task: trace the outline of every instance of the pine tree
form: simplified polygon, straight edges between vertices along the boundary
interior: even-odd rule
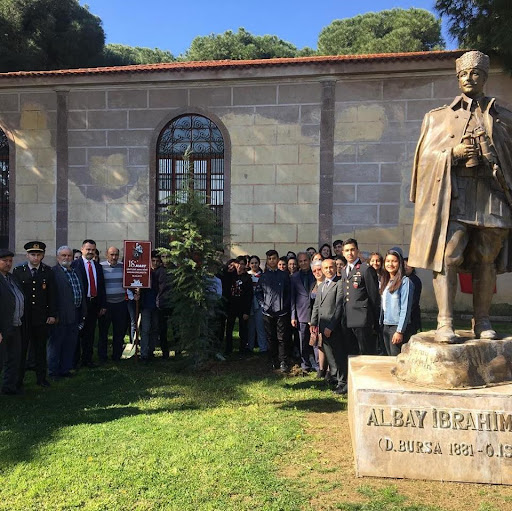
[[[197,191],[194,186],[194,168],[190,150],[188,148],[183,157],[186,171],[182,187],[174,193],[167,208],[164,222],[160,230],[169,240],[168,247],[160,247],[159,250],[166,264],[172,283],[172,311],[171,322],[174,331],[178,333],[178,350],[191,354],[190,361],[199,366],[213,354],[213,343],[215,332],[212,325],[220,301],[210,290],[213,276],[221,266],[220,258],[223,247],[221,230],[214,213],[204,199],[204,192]]]

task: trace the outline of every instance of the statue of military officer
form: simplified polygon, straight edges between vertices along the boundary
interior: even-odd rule
[[[509,250],[509,231],[512,226],[512,112],[499,105],[495,98],[486,97],[483,90],[488,77],[489,56],[477,51],[469,51],[456,60],[456,72],[462,94],[454,99],[452,103],[428,112],[424,119],[414,161],[410,199],[416,204],[409,260],[409,265],[433,270],[434,290],[439,312],[435,339],[440,342],[458,342],[453,327],[453,310],[457,286],[457,272],[466,272],[472,275],[475,338],[494,339],[498,336],[490,324],[489,312],[496,281],[496,273],[512,271],[512,244]]]

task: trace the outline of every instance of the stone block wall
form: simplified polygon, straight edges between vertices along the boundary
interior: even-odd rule
[[[11,142],[11,147],[15,148],[11,163],[15,166],[14,181],[15,185],[11,187],[11,201],[14,197],[15,206],[14,211],[15,221],[10,225],[23,235],[16,238],[16,244],[12,248],[17,252],[22,252],[24,243],[34,239],[41,239],[50,245],[55,244],[56,202],[56,151],[57,107],[55,93],[51,91],[31,92],[14,92],[10,91],[0,95],[0,123]]]
[[[11,191],[15,206],[15,251],[21,254],[25,242],[37,237],[48,244],[51,251],[63,241],[77,248],[84,238],[95,238],[102,253],[112,244],[120,246],[125,238],[152,239],[154,235],[156,145],[159,133],[169,121],[184,113],[204,114],[218,124],[226,138],[225,183],[226,234],[231,238],[231,255],[254,253],[261,257],[270,248],[299,251],[338,238],[357,237],[362,251],[384,250],[398,244],[408,253],[414,206],[408,200],[413,156],[425,112],[449,102],[458,94],[457,81],[451,68],[433,62],[431,66],[418,64],[414,70],[366,65],[353,74],[342,68],[304,68],[304,76],[283,68],[281,72],[223,71],[198,75],[135,75],[95,76],[85,79],[26,79],[6,85],[0,81],[0,127],[8,133],[14,148]],[[496,96],[510,108],[512,104],[511,78],[493,69],[486,93]],[[511,299],[498,281],[500,299]]]
[[[376,250],[383,252],[395,245],[401,246],[408,253],[415,205],[409,202],[409,194],[414,154],[424,115],[431,109],[451,103],[459,93],[456,76],[451,71],[442,74],[396,77],[354,78],[348,77],[337,81],[336,92],[334,156],[333,238],[355,237],[360,243],[361,250],[370,252]],[[510,78],[502,74],[492,74],[489,81],[487,95],[497,95],[501,102],[507,105],[512,101],[512,90]]]
[[[101,251],[128,238],[152,238],[148,216],[153,210],[150,187],[155,187],[151,158],[156,149],[156,140],[159,132],[168,121],[183,113],[200,113],[219,123],[229,135],[231,160],[225,164],[227,192],[230,223],[224,230],[231,236],[233,254],[250,253],[261,254],[273,247],[283,250],[304,248],[304,244],[316,244],[318,226],[319,86],[315,84],[290,84],[177,87],[146,86],[140,89],[123,88],[94,90],[70,90],[68,106],[69,163],[69,241],[75,247],[82,239],[90,237],[96,240]]]

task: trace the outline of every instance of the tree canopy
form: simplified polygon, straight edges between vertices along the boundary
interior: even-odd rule
[[[166,50],[162,50],[157,48],[135,47],[119,44],[107,44],[104,49],[103,56],[103,65],[110,66],[119,66],[135,64],[149,64],[165,62],[172,62],[176,60],[172,53]]]
[[[445,48],[445,43],[441,35],[441,22],[428,10],[413,8],[405,10],[397,8],[378,12],[373,12],[351,18],[335,20],[321,31],[318,41],[318,54],[325,55],[387,53],[437,50]]]
[[[461,48],[468,48],[477,49],[487,53],[500,55],[508,69],[512,71],[512,31],[509,26],[512,18],[512,2],[508,0],[437,0],[435,6],[436,11],[448,18],[450,32],[457,40]]]
[[[33,70],[45,70],[82,67],[96,65],[104,46],[105,36],[100,18],[92,14],[76,0],[1,0],[0,5],[0,71]]]
[[[298,50],[296,46],[273,35],[256,36],[250,33],[243,28],[239,28],[236,33],[230,30],[222,34],[211,34],[207,36],[199,36],[193,39],[190,47],[183,56],[183,60],[190,60],[194,61],[205,60],[222,60],[226,59],[237,60],[244,60],[263,59],[285,57],[293,57],[315,53],[310,49]]]

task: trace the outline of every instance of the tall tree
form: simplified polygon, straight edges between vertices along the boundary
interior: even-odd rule
[[[397,8],[394,9],[368,13],[350,18],[335,20],[321,31],[318,41],[318,54],[325,55],[387,53],[438,50],[446,47],[441,34],[441,22],[431,13],[423,9],[410,8],[406,10]]]
[[[169,238],[168,248],[160,246],[159,250],[167,264],[167,271],[172,283],[172,311],[171,321],[179,335],[178,351],[184,350],[191,355],[190,361],[199,366],[213,354],[216,329],[214,322],[215,314],[219,299],[212,291],[212,278],[220,266],[219,257],[223,248],[222,234],[214,212],[204,201],[204,192],[197,190],[194,181],[195,177],[194,163],[191,159],[192,154],[189,147],[183,156],[184,170],[181,189],[177,190],[171,198],[160,232]]]
[[[291,43],[282,40],[275,36],[269,35],[259,36],[251,34],[243,28],[239,28],[236,33],[229,30],[222,34],[213,34],[206,36],[197,36],[192,42],[190,47],[185,53],[182,58],[185,60],[197,61],[202,60],[222,60],[226,59],[239,60],[246,60],[276,58],[281,57],[294,57],[298,56],[299,50]]]
[[[450,33],[455,37],[462,48],[471,48],[480,50],[486,53],[497,54],[501,56],[507,68],[512,72],[512,31],[510,27],[510,21],[512,17],[512,2],[508,0],[436,0],[435,10],[448,19]]]
[[[100,19],[91,13],[76,0],[1,0],[0,5],[0,71],[33,70],[45,70],[82,67],[98,65],[104,45],[105,36]]]
[[[135,47],[119,44],[107,44],[104,49],[102,65],[111,66],[115,66],[143,64],[149,64],[165,62],[172,62],[176,60],[172,53],[166,50],[162,50],[157,48]]]

